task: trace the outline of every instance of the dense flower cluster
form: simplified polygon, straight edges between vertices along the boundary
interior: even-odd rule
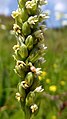
[[[46,30],[46,26],[42,22],[48,18],[48,14],[45,12],[46,13],[42,13],[41,9],[41,5],[44,5],[48,2],[45,0],[19,0],[18,3],[18,8],[17,10],[12,12],[12,16],[15,20],[15,24],[13,25],[13,29],[16,35],[17,41],[17,45],[14,45],[13,50],[14,48],[14,53],[13,57],[14,57],[16,63],[14,71],[18,74],[21,79],[21,81],[18,85],[18,92],[16,94],[16,98],[20,101],[21,105],[22,108],[25,113],[26,116],[28,112],[28,114],[27,119],[31,117],[32,113],[34,114],[38,112],[39,107],[40,103],[38,99],[39,94],[43,91],[42,86],[40,86],[39,76],[42,72],[40,66],[39,69],[36,65],[37,62],[41,62],[41,63],[45,61],[43,57],[45,53],[44,49],[45,50],[47,48],[44,43],[45,38],[44,37],[44,31]]]

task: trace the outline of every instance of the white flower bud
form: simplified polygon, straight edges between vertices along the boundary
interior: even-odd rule
[[[36,73],[36,68],[33,66],[31,66],[30,69],[32,72]]]

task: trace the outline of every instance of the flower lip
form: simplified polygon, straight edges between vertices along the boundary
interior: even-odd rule
[[[28,83],[27,85],[26,81],[22,81],[21,84],[21,86],[25,89],[29,88]]]
[[[37,87],[34,91],[35,92],[43,92],[45,90],[41,87],[43,86],[41,86]]]
[[[30,108],[32,112],[33,114],[38,108],[39,107],[35,104],[33,104],[33,106],[32,104]]]

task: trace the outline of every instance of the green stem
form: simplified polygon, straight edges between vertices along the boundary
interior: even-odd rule
[[[30,118],[31,119],[33,119],[34,115],[32,114]]]
[[[25,115],[25,119],[33,119],[34,115],[34,114],[31,115],[29,111],[26,111]]]
[[[30,119],[31,117],[30,111],[28,107],[26,107],[25,110],[25,119]]]

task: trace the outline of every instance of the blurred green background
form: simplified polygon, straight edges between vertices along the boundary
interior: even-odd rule
[[[43,74],[38,78],[41,80],[41,84],[43,84],[44,90],[45,92],[41,101],[41,106],[38,115],[34,118],[37,119],[67,119],[67,80],[67,27],[62,27],[64,28],[48,29],[45,33],[45,43],[48,48],[47,47],[45,58],[46,61],[43,66],[42,64]],[[12,56],[13,55],[13,51],[12,47],[16,44],[16,39],[12,31],[12,26],[14,22],[12,18],[10,17],[0,16],[0,119],[24,119],[24,114],[19,103],[15,98],[16,88],[18,83],[20,79],[19,78],[14,72],[13,70],[15,65],[14,60]]]

